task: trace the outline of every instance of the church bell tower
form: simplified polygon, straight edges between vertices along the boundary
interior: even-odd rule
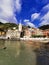
[[[22,30],[22,26],[21,21],[20,19],[19,28],[20,33]]]

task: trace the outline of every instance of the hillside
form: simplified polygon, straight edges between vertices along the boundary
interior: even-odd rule
[[[49,25],[44,25],[38,28],[44,30],[46,29],[49,29]]]
[[[16,29],[18,29],[18,25],[13,23],[1,23],[0,21],[0,29],[3,30],[7,30],[9,28],[13,29],[11,28],[16,27]]]

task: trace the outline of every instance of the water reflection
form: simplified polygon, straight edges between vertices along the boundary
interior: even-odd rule
[[[49,42],[48,44],[46,43],[47,44],[42,44],[42,48],[41,46],[39,51],[38,49],[36,52],[36,61],[37,59],[36,65],[49,65]]]
[[[5,47],[5,40],[0,40],[0,49],[1,49]]]
[[[5,47],[7,47],[6,51],[7,49],[8,53],[9,51],[11,55],[15,55],[16,58],[20,53],[20,43],[17,41],[5,41]]]
[[[42,65],[46,64],[44,65],[49,65],[49,61],[48,63],[49,59],[49,45],[48,44],[46,45],[42,43],[40,43],[36,41],[32,42],[34,41],[15,41],[5,40],[7,41],[4,40],[0,40],[0,65]],[[4,49],[5,48],[7,49]]]

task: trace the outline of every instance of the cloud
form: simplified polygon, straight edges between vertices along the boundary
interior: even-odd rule
[[[44,9],[49,10],[49,4],[45,5],[42,9],[43,10],[46,10]]]
[[[49,24],[49,10],[41,19],[41,23],[39,24],[40,26]]]
[[[2,19],[0,19],[1,22],[3,23],[7,23],[7,21]]]
[[[20,12],[21,8],[21,5],[20,0],[0,0],[0,19],[7,20],[5,21],[9,21],[14,20],[12,21],[17,23],[17,20],[15,16],[15,12]],[[3,22],[4,22],[4,21],[3,20]]]
[[[43,12],[46,11],[42,17],[40,19],[41,22],[39,24],[40,26],[49,24],[49,4],[47,4],[47,5],[43,7],[41,11],[42,11],[41,16]]]
[[[35,13],[31,15],[31,21],[33,21],[39,17],[40,13]]]
[[[21,1],[20,0],[16,0],[16,8],[18,12],[21,10]]]
[[[31,16],[31,21],[34,22],[36,21],[34,20],[39,20],[35,22],[39,22],[38,26],[39,25],[40,26],[49,24],[49,4],[48,4],[44,6],[39,13],[33,13]]]
[[[26,19],[23,21],[27,23],[27,22],[30,20]]]
[[[43,20],[40,24],[40,26],[47,25],[49,24],[49,22],[46,21],[48,20]]]
[[[28,20],[29,19],[25,19],[24,22],[25,22],[27,26],[34,27],[35,29],[35,25]]]
[[[31,16],[31,21],[34,22],[36,21],[34,20],[38,20],[36,22],[40,23],[37,25],[40,26],[49,24],[49,4],[48,4],[44,6],[43,7],[39,13],[33,13]]]
[[[45,15],[49,10],[49,4],[46,5],[42,8],[40,13]]]

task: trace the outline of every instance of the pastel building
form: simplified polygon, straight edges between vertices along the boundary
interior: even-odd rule
[[[28,28],[26,28],[25,31],[24,37],[29,38],[30,38],[32,34],[30,29]]]
[[[32,31],[32,37],[43,37],[43,31],[37,28],[33,28]]]
[[[19,38],[20,36],[20,32],[17,30],[13,30],[9,29],[6,34],[6,38]]]
[[[36,29],[35,33],[36,31],[36,35],[43,35],[43,34],[42,30],[38,29]]]
[[[22,32],[22,26],[20,22],[17,30],[15,27],[11,30],[12,29],[8,29],[8,31],[6,33],[6,38],[20,38],[21,30]]]
[[[6,31],[5,30],[1,30],[0,28],[0,36],[5,36],[6,35]]]
[[[47,30],[43,30],[43,35],[47,37],[49,37],[49,29],[45,29]]]

